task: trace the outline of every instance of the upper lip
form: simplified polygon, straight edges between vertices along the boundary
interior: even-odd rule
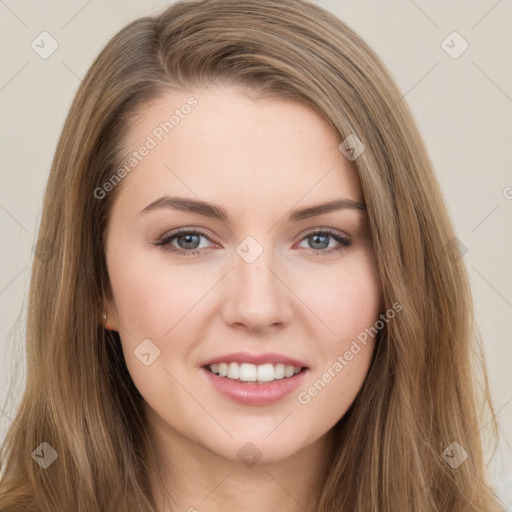
[[[240,364],[243,363],[248,363],[256,365],[260,365],[268,363],[275,364],[279,364],[279,363],[296,367],[307,367],[306,364],[296,359],[277,353],[265,353],[257,354],[245,352],[237,352],[224,355],[210,359],[204,362],[201,366],[207,366],[212,364],[227,363],[235,362]]]

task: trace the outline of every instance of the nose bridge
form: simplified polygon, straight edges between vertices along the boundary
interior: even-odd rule
[[[288,322],[292,313],[288,289],[276,275],[280,272],[275,269],[279,267],[272,247],[266,246],[252,237],[247,237],[237,246],[234,256],[234,267],[229,280],[225,308],[226,320],[230,323],[242,323],[253,329]]]

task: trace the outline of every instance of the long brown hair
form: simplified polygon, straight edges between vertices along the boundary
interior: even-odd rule
[[[172,4],[159,15],[134,20],[111,39],[90,68],[73,101],[57,146],[45,195],[37,246],[46,248],[34,257],[27,322],[27,381],[24,396],[1,450],[0,508],[4,511],[147,512],[156,510],[148,482],[148,462],[144,457],[145,423],[142,400],[127,371],[117,333],[104,330],[101,318],[105,298],[111,296],[104,252],[109,212],[122,183],[100,199],[93,193],[119,170],[130,121],[147,101],[174,89],[205,85],[214,80],[247,86],[261,96],[298,101],[310,106],[329,123],[342,140],[353,133],[367,146],[355,162],[365,199],[386,309],[398,301],[403,311],[382,330],[369,374],[356,400],[334,429],[333,459],[317,508],[318,512],[489,511],[498,509],[486,481],[477,408],[484,403],[492,413],[485,372],[481,372],[481,387],[473,384],[481,354],[466,271],[454,245],[454,232],[422,140],[401,94],[381,61],[359,36],[328,11],[303,0],[188,0]],[[41,443],[49,443],[59,458],[44,470],[30,456]],[[457,469],[449,466],[441,454],[455,441],[469,456]]]

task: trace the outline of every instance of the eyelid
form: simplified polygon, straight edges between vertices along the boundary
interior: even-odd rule
[[[342,237],[347,239],[351,238],[346,234],[336,229],[324,227],[315,227],[313,228],[309,228],[300,235],[302,237],[301,240],[305,237],[313,233],[327,233],[331,235],[334,235]]]
[[[181,234],[196,234],[201,235],[210,240],[216,243],[220,243],[215,237],[207,232],[204,228],[188,227],[180,227],[182,228],[177,228],[166,233],[160,237],[160,240],[166,240],[172,237],[175,237]]]

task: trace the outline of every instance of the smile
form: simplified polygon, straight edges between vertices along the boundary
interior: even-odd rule
[[[242,363],[232,362],[230,363],[220,363],[208,365],[207,369],[217,376],[241,382],[271,382],[278,380],[290,378],[299,373],[303,368],[298,366],[287,365],[280,363],[275,364],[269,363],[258,365],[247,363]]]

